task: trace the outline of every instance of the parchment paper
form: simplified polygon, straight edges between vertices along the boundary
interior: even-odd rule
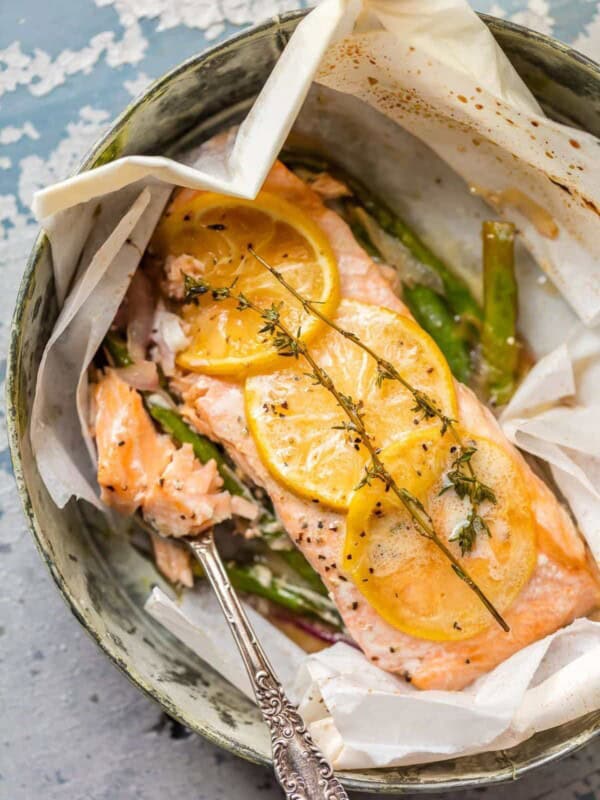
[[[514,746],[537,732],[569,721],[600,707],[600,623],[582,618],[554,634],[527,646],[461,692],[420,691],[371,664],[360,651],[341,643],[309,656],[283,645],[279,631],[252,612],[252,621],[287,692],[296,703],[318,744],[336,768],[351,769],[415,764]],[[222,630],[216,601],[202,592],[200,603],[187,598],[179,605],[155,588],[145,607],[148,612],[246,694],[252,697],[241,659],[227,631]]]
[[[595,323],[600,317],[600,239],[597,234],[600,217],[600,169],[595,138],[547,119],[488,31],[464,0],[340,0],[324,0],[299,26],[222,162],[191,167],[160,157],[130,157],[116,161],[39,192],[34,199],[34,212],[42,219],[148,176],[193,188],[208,188],[246,197],[254,197],[292,125],[313,80],[355,96],[378,109],[426,143],[506,217],[515,221],[531,251],[584,322]],[[523,193],[528,205],[535,204],[538,214],[513,200],[506,204],[502,193],[517,189]],[[555,239],[537,229],[557,226]]]
[[[145,605],[146,611],[181,640],[248,697],[254,699],[252,688],[228,626],[214,594],[204,582],[193,592],[185,592],[181,598],[170,597],[158,587],[154,588]],[[293,691],[298,664],[304,660],[305,652],[247,604],[242,604],[259,639],[267,648],[268,656],[286,690]]]
[[[43,478],[60,506],[72,495],[95,501],[91,447],[84,413],[86,368],[114,315],[173,183],[254,197],[291,128],[315,78],[321,92],[340,105],[364,102],[363,125],[387,128],[387,138],[372,137],[374,162],[383,163],[375,148],[406,153],[402,140],[422,155],[421,161],[405,162],[424,192],[415,201],[406,190],[403,199],[409,211],[424,220],[425,238],[449,238],[440,233],[444,206],[455,211],[453,264],[460,260],[460,208],[468,209],[464,244],[474,265],[483,198],[518,225],[531,252],[582,321],[590,326],[600,319],[599,143],[591,136],[547,120],[486,29],[464,0],[367,0],[363,3],[325,0],[300,25],[250,113],[224,149],[205,148],[194,166],[154,156],[122,159],[49,188],[35,196],[35,211],[50,233],[59,303],[67,298],[40,368],[31,436]],[[306,659],[298,684],[300,706],[316,737],[337,766],[346,768],[415,762],[514,744],[534,731],[600,706],[599,625],[582,619],[558,634],[524,649],[462,693],[419,692],[369,664],[361,654],[341,644]],[[599,478],[596,457],[598,374],[583,350],[596,347],[582,326],[557,353],[547,353],[565,338],[575,318],[558,296],[539,307],[540,276],[531,263],[521,276],[522,322],[538,356],[546,356],[515,397],[502,420],[508,434],[526,450],[542,451],[597,555]],[[231,646],[208,647],[216,617],[190,598],[181,607],[155,592],[148,610],[246,692]],[[258,620],[267,648],[277,648],[278,633]],[[433,169],[446,169],[445,189],[433,189]],[[525,194],[515,201],[515,187]]]
[[[87,368],[112,322],[136,268],[170,193],[169,187],[157,184],[151,187],[129,186],[99,208],[82,255],[82,268],[62,309],[40,364],[32,412],[30,434],[40,473],[55,502],[62,508],[73,494],[99,506],[93,446],[88,431],[87,408]],[[73,275],[77,261],[65,257],[58,272],[64,280],[58,291],[64,291],[67,273]],[[85,211],[83,219],[91,224],[94,216]],[[60,251],[61,238],[52,249]]]
[[[502,415],[501,423],[506,436],[520,448],[544,460],[549,464],[553,476],[569,503],[596,559],[600,564],[600,392],[600,328],[589,329],[577,324],[562,344],[539,361],[520,386]]]

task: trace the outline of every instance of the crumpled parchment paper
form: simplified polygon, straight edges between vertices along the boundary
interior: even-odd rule
[[[600,320],[600,169],[596,139],[547,119],[485,27],[464,0],[324,0],[298,28],[248,116],[222,149],[206,148],[192,165],[159,157],[132,157],[116,161],[47,189],[36,195],[35,208],[51,239],[58,300],[63,308],[40,367],[31,431],[40,470],[55,501],[62,506],[72,494],[96,502],[91,444],[85,419],[86,369],[116,312],[173,184],[243,196],[254,197],[288,134],[314,79],[321,85],[360,100],[422,142],[501,215],[516,222],[530,251],[583,323],[591,326]],[[301,708],[316,737],[336,765],[344,768],[410,763],[511,745],[536,731],[600,706],[599,625],[580,619],[568,628],[526,648],[463,692],[419,692],[369,664],[360,653],[341,644],[305,659],[297,688]],[[559,317],[566,344],[550,354],[536,334],[535,354],[545,356],[523,385],[502,417],[507,434],[520,446],[545,458],[595,551],[598,555],[598,504],[597,421],[598,371],[590,366],[598,354],[595,334],[582,327],[567,339],[566,324],[574,319],[569,312]],[[212,634],[217,616],[189,597],[180,606],[155,592],[148,610],[247,693],[233,649],[224,643],[219,651]],[[287,656],[277,633],[263,620],[255,620],[267,647],[285,673]],[[534,306],[526,302],[525,335],[539,333]]]
[[[582,618],[554,634],[527,646],[461,692],[418,690],[371,664],[361,652],[341,642],[308,657],[294,645],[284,645],[285,636],[247,607],[256,630],[286,691],[296,702],[318,745],[336,768],[351,769],[405,765],[512,747],[537,732],[566,722],[600,707],[600,623]],[[146,610],[239,689],[252,697],[243,663],[220,616],[216,600],[205,591],[196,597],[188,593],[180,605],[156,588],[146,603]]]
[[[564,343],[540,360],[527,376],[502,414],[501,423],[506,436],[519,448],[544,460],[549,466],[555,480],[571,507],[596,559],[600,564],[600,392],[600,327],[590,329],[578,324],[569,334]]]
[[[34,199],[34,210],[40,220],[149,176],[173,184],[224,192],[253,198],[291,128],[313,79],[327,86],[355,95],[393,119],[427,144],[505,217],[516,222],[532,253],[586,324],[600,320],[600,242],[597,233],[600,220],[600,173],[595,137],[547,119],[489,32],[465,0],[324,0],[299,26],[223,159],[190,167],[165,158],[133,156],[110,163],[39,192]]]
[[[145,610],[192,650],[201,655],[203,659],[248,697],[255,699],[249,679],[227,623],[214,594],[207,584],[203,583],[192,592],[186,592],[178,599],[169,596],[158,587],[154,588],[145,605]],[[305,658],[304,651],[247,604],[243,603],[243,607],[259,639],[266,647],[268,656],[286,690],[293,690],[298,666]]]
[[[93,224],[83,248],[81,269],[66,299],[43,355],[39,369],[31,419],[30,435],[39,470],[54,501],[62,508],[73,494],[99,506],[94,451],[87,424],[87,368],[100,345],[129,285],[132,276],[170,194],[170,187],[156,184],[150,187],[129,186],[110,202],[97,205],[100,211],[96,215],[85,213],[83,222]],[[57,283],[57,290],[62,292],[74,273],[77,261],[65,258],[58,273],[65,280]],[[52,249],[60,251],[60,243]]]

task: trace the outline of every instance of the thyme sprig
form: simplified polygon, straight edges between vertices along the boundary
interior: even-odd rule
[[[402,376],[391,362],[383,358],[367,345],[354,333],[345,329],[328,317],[318,308],[318,304],[306,298],[293,287],[285,278],[282,273],[270,264],[249,245],[248,252],[289,292],[299,302],[306,313],[314,315],[345,338],[354,343],[375,360],[377,367],[376,381],[379,388],[386,380],[394,380],[400,383],[412,395],[415,405],[411,410],[427,419],[439,418],[442,436],[448,430],[453,428],[455,421],[444,413],[440,406],[424,392],[418,389]]]
[[[331,328],[366,352],[376,362],[377,368],[376,382],[378,387],[386,380],[393,380],[399,383],[410,392],[415,402],[414,406],[411,410],[425,419],[437,418],[440,423],[440,433],[443,437],[448,430],[458,445],[459,453],[447,476],[449,483],[440,494],[453,487],[461,499],[468,496],[471,504],[471,509],[465,522],[450,541],[457,540],[463,556],[473,549],[478,533],[482,533],[492,536],[489,527],[479,512],[479,506],[485,500],[496,503],[496,497],[492,489],[477,478],[471,459],[477,450],[474,446],[465,446],[456,427],[456,421],[444,413],[440,406],[424,392],[414,386],[402,376],[391,362],[382,357],[366,344],[354,333],[343,328],[324,314],[313,301],[306,298],[289,283],[280,271],[275,268],[256,252],[252,246],[248,245],[249,252],[301,305],[306,313],[314,315]]]
[[[465,521],[457,529],[449,541],[457,541],[461,549],[462,556],[472,551],[478,536],[483,535],[491,537],[491,532],[488,525],[479,512],[480,505],[486,501],[493,503],[497,502],[496,495],[490,487],[480,481],[473,473],[472,468],[469,474],[464,470],[471,465],[471,459],[478,450],[475,446],[461,448],[458,455],[453,462],[452,468],[446,475],[448,482],[439,493],[441,495],[450,490],[454,490],[461,499],[468,497],[471,505],[471,509]]]
[[[509,626],[482,590],[436,532],[431,518],[419,500],[406,489],[398,486],[380,457],[380,451],[365,427],[361,402],[339,391],[328,373],[317,363],[301,336],[300,328],[295,335],[281,319],[282,303],[265,308],[258,306],[244,294],[233,292],[234,283],[228,287],[213,287],[206,280],[184,275],[185,299],[189,301],[199,295],[209,294],[217,301],[229,298],[237,302],[237,309],[241,311],[251,309],[265,321],[261,331],[271,336],[272,344],[280,355],[297,358],[302,357],[309,365],[312,378],[333,396],[347,417],[342,427],[358,436],[370,456],[370,462],[366,467],[360,485],[370,484],[375,480],[380,480],[385,486],[387,491],[393,492],[410,515],[418,532],[434,544],[448,560],[455,574],[471,589],[501,627],[508,633]]]

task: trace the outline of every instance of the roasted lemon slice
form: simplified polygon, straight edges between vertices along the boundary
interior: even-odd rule
[[[346,510],[350,495],[361,478],[368,455],[356,434],[342,428],[347,419],[337,402],[327,390],[313,381],[306,361],[300,359],[284,369],[249,378],[245,385],[245,398],[248,423],[262,459],[275,478],[296,493],[340,510]],[[418,429],[433,425],[439,429],[438,420],[425,420],[414,410],[415,402],[409,391],[396,381],[387,380],[378,384],[376,362],[354,343],[328,328],[310,347],[312,355],[331,377],[338,391],[361,403],[366,427],[378,447],[384,447]],[[388,359],[406,379],[432,397],[446,414],[455,416],[456,398],[451,374],[444,358],[432,339],[411,319],[384,308],[355,301],[341,300],[335,320],[340,326],[352,332],[384,358]]]
[[[441,435],[432,429],[416,433],[384,450],[381,457],[399,487],[405,488],[421,502],[431,517],[436,533],[445,542],[501,614],[508,609],[531,576],[536,560],[535,530],[526,486],[518,462],[493,441],[461,432],[463,443],[477,448],[471,462],[478,479],[492,488],[497,502],[484,501],[478,509],[492,536],[479,530],[473,549],[462,557],[458,537],[466,522],[471,508],[468,497],[461,499],[453,488],[440,493],[449,484],[448,473],[453,471],[458,450],[451,434]],[[343,564],[347,574],[382,617],[395,627],[414,636],[438,641],[466,639],[496,623],[478,598],[454,572],[448,560],[430,540],[417,532],[411,518],[398,499],[376,481],[354,492],[348,515]]]
[[[212,287],[230,287],[235,281],[235,293],[242,293],[263,309],[280,303],[281,320],[296,332],[300,327],[302,339],[310,340],[324,324],[303,312],[300,305],[248,251],[248,244],[272,266],[277,268],[304,297],[319,302],[326,313],[333,313],[339,301],[339,284],[336,260],[327,239],[320,229],[298,208],[272,194],[262,191],[254,201],[248,201],[209,192],[182,192],[174,201],[158,226],[151,245],[153,251],[161,257],[191,256],[181,269],[207,281]],[[185,369],[223,375],[241,376],[252,370],[263,369],[284,360],[273,349],[271,338],[260,331],[264,322],[254,310],[239,310],[233,298],[216,301],[208,294],[193,304],[184,305],[183,316],[190,329],[191,343],[178,357],[178,363]]]

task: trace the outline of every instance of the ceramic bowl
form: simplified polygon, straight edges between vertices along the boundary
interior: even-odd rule
[[[157,574],[120,538],[108,535],[99,519],[72,502],[60,511],[51,501],[37,471],[27,433],[38,364],[57,315],[48,241],[40,234],[27,265],[17,301],[13,323],[8,372],[8,422],[14,468],[27,519],[40,552],[73,613],[115,663],[170,714],[216,744],[254,762],[270,763],[269,736],[254,705],[143,612],[143,602]],[[267,22],[188,60],[152,85],[116,122],[106,136],[94,147],[80,168],[85,170],[125,154],[167,154],[194,143],[239,120],[257,94],[304,12],[295,12]],[[600,714],[595,713],[540,734],[510,750],[413,767],[351,772],[342,776],[348,788],[377,793],[443,790],[507,781],[579,748],[600,730]],[[483,17],[495,37],[549,115],[600,135],[600,68],[576,52],[548,38],[501,20]]]

